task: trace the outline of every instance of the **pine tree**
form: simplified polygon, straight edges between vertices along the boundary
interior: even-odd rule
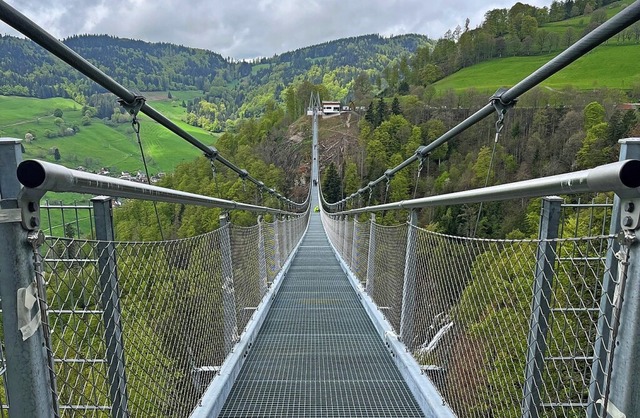
[[[394,115],[400,115],[403,113],[402,112],[399,101],[397,97],[394,97],[393,101],[392,102],[391,113]]]
[[[368,122],[375,128],[375,122],[374,105],[372,101],[369,105],[365,114],[365,120]]]
[[[327,169],[324,177],[323,186],[323,194],[325,198],[328,203],[332,203],[336,202],[341,199],[341,181],[335,166],[333,162],[331,162]]]
[[[375,118],[375,122],[377,122],[373,125],[376,127],[378,126],[386,119],[387,115],[387,108],[383,98],[381,97],[378,102],[376,110]]]

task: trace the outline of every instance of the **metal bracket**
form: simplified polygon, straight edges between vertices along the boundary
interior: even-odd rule
[[[502,101],[502,95],[508,91],[508,89],[503,87],[498,89],[490,99],[491,104],[494,106],[499,115],[503,115],[511,108],[517,103],[517,99],[512,100],[508,102]]]
[[[216,160],[219,154],[219,152],[215,147],[211,146],[209,146],[210,153],[205,153],[204,155],[211,160],[212,163]]]
[[[40,225],[40,201],[46,192],[34,189],[22,188],[18,196],[18,203],[21,213],[21,223],[24,229],[31,231],[38,229]]]
[[[629,230],[634,231],[638,229],[640,225],[640,197],[635,199],[621,199],[621,217],[620,215],[621,228],[624,230]]]
[[[423,159],[427,157],[430,153],[424,151],[427,149],[427,146],[421,146],[416,149],[415,154],[417,157]]]
[[[133,101],[129,102],[121,98],[117,100],[121,107],[122,107],[131,115],[135,117],[139,112],[144,105],[147,100],[142,96],[134,95]]]

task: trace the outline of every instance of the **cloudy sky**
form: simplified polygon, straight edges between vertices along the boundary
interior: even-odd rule
[[[512,6],[517,0],[265,0],[232,0],[222,1],[200,0],[5,0],[11,5],[58,38],[62,38],[75,34],[106,34],[155,42],[161,41],[208,49],[234,59],[246,59],[277,54],[339,38],[375,33],[387,36],[408,33],[419,33],[435,38],[441,37],[447,29],[453,29],[469,18],[473,27],[481,23],[484,14],[487,10]],[[540,6],[550,6],[551,0],[529,0],[525,3]],[[16,35],[12,28],[0,21],[0,33]]]

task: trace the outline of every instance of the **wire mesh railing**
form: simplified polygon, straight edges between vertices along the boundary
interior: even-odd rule
[[[567,417],[604,416],[594,402],[607,397],[611,344],[614,323],[611,313],[614,300],[603,295],[603,282],[619,281],[617,263],[610,260],[618,250],[616,237],[608,234],[613,204],[605,203],[566,204],[556,219],[557,236],[550,238],[543,235],[536,239],[503,240],[483,239],[445,235],[419,228],[410,223],[392,227],[376,224],[375,217],[369,222],[359,222],[323,213],[323,221],[330,240],[396,332],[457,415],[461,417],[509,417],[532,416]],[[413,292],[403,295],[410,269],[412,265],[415,279]],[[601,353],[595,353],[598,343],[606,344]],[[344,246],[352,230],[350,246]],[[606,325],[598,331],[599,320]],[[365,263],[368,267],[365,274],[361,269]]]
[[[62,202],[58,202],[46,200],[44,204],[40,207],[42,215],[41,222],[41,229],[51,236],[66,237],[71,238],[75,237],[95,239],[95,229],[93,223],[92,205],[88,204],[80,204],[76,202],[67,205]]]
[[[284,261],[304,232],[308,217],[303,216],[245,227],[227,224],[212,232],[192,238],[158,242],[113,242],[67,238],[46,237],[36,256],[40,257],[48,307],[45,314],[50,331],[50,355],[54,380],[52,387],[60,416],[82,416],[183,417],[190,413],[230,352]],[[286,236],[290,242],[282,245],[282,254],[275,250]]]

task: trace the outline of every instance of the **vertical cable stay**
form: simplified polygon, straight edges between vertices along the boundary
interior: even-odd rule
[[[131,121],[132,128],[136,136],[147,180],[147,184],[151,185],[151,180],[140,134],[140,123],[137,117],[137,115],[144,104],[146,100],[143,96],[135,96],[133,102],[127,102],[123,99],[119,99],[119,103],[128,113],[132,115],[132,123]],[[160,234],[161,240],[164,240],[164,235],[157,207],[157,202],[153,200],[154,211]]]
[[[417,198],[416,197],[416,196],[418,185],[419,179],[420,181],[421,172],[423,168],[425,159],[429,157],[426,156],[425,157],[421,157],[420,160],[419,166],[417,171],[415,185],[414,184],[413,199]]]
[[[507,106],[503,105],[500,99],[500,95],[506,90],[499,91],[492,100],[492,102],[498,114],[498,119],[495,125],[496,131],[490,159],[490,162],[485,180],[484,187],[488,186],[489,181],[493,167],[496,149],[499,140],[500,134],[504,127],[504,117],[508,109],[515,104],[511,103]],[[481,218],[483,206],[483,202],[480,202],[478,213],[472,237],[475,237],[477,233],[478,228]]]

